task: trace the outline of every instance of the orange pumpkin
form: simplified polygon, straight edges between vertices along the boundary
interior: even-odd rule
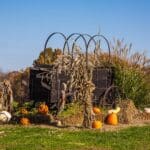
[[[93,107],[93,112],[96,114],[100,114],[101,112],[99,108],[97,107]]]
[[[40,104],[38,108],[38,112],[42,114],[47,114],[49,110],[47,105],[45,104]]]
[[[28,112],[26,108],[21,108],[20,113],[23,114],[28,114]]]
[[[27,118],[24,117],[20,119],[20,124],[23,125],[29,125],[30,124],[30,120]]]
[[[102,127],[102,122],[100,121],[93,121],[92,126],[92,128],[99,129]]]
[[[106,123],[112,125],[117,125],[118,123],[118,117],[116,113],[111,113],[110,115],[109,113],[106,119]]]

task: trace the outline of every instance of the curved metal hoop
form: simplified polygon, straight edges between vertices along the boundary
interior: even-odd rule
[[[82,36],[84,36],[85,39],[85,36],[89,37],[91,40],[92,36],[88,34],[82,34]],[[75,44],[77,40],[81,37],[81,35],[80,35],[75,39],[73,44]],[[92,40],[96,46],[96,42],[95,39],[92,39]],[[72,45],[72,50],[74,47],[73,46],[75,45]],[[86,46],[87,49],[87,44]],[[87,43],[87,39],[86,42]]]
[[[87,44],[87,50],[86,48],[87,52],[86,53],[88,54],[89,45],[90,45],[91,41],[97,37],[99,37],[105,40],[105,42],[106,42],[109,54],[109,60],[110,62],[111,52],[110,47],[108,39],[104,36],[103,35],[95,34],[97,35],[93,35],[90,39]],[[87,63],[88,61],[88,55],[87,55],[86,59],[87,57]],[[96,44],[95,47],[96,49]]]
[[[63,33],[59,32],[54,32],[50,34],[46,40],[45,44],[44,45],[44,65],[45,63],[45,56],[46,58],[45,54],[46,56],[45,51],[47,47],[47,45],[49,41],[53,36],[57,34],[61,35],[64,39],[66,44],[67,44],[68,52],[69,54],[69,48],[68,41],[66,41],[66,37]],[[64,46],[63,49],[63,53],[64,55],[65,48]]]
[[[78,39],[82,37],[81,36],[80,34],[74,41],[74,43],[72,45],[72,56],[73,58],[74,48],[74,47]],[[87,43],[87,39],[86,42],[86,59],[87,61],[88,60],[88,56]],[[82,34],[82,35],[85,39],[85,36],[89,37],[91,40],[92,36],[88,34]],[[96,42],[94,38],[92,40],[94,43],[96,49]],[[87,62],[86,60],[86,67],[87,67],[88,63]],[[95,50],[94,49],[94,51],[95,51]]]
[[[72,51],[74,47],[74,46],[77,41],[81,36],[80,34],[74,41],[73,45],[72,46]],[[92,36],[88,34],[82,34],[82,35],[85,39],[85,36],[89,37],[91,40]],[[96,46],[96,42],[95,39],[92,39],[92,41],[93,41],[95,46]],[[86,50],[87,48],[87,44],[86,45]],[[87,43],[87,39],[86,42]]]
[[[76,35],[78,35],[78,36],[75,40],[72,45],[71,54],[73,58],[73,51],[75,44],[76,41],[80,38],[82,38],[84,42],[85,46],[86,49],[87,45],[87,42],[84,36],[82,35],[84,34],[77,33],[73,33],[69,35],[66,40],[64,44],[63,52],[64,50],[66,45],[70,39],[72,37]],[[70,52],[70,48],[69,51]],[[69,54],[70,54],[71,53],[69,53]]]

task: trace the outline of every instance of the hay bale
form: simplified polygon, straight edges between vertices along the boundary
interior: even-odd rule
[[[150,113],[142,112],[140,112],[134,116],[134,119],[137,120],[150,120]]]
[[[132,100],[122,100],[119,104],[119,105],[121,109],[121,110],[118,114],[119,122],[122,123],[132,123],[135,117],[139,112],[137,108],[135,106]]]
[[[61,121],[63,126],[81,126],[83,121],[84,116],[83,111],[83,106],[79,103],[74,103],[66,105],[66,107],[63,112],[60,113],[57,117],[57,119]]]
[[[78,113],[65,117],[63,117],[60,119],[63,125],[66,126],[82,126],[83,121],[84,117],[83,113]]]

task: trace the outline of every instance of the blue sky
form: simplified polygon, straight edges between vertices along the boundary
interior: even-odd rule
[[[17,70],[23,68],[27,66],[32,66],[33,59],[37,58],[41,50],[43,49],[45,40],[49,34],[55,31],[59,31],[64,33],[68,35],[73,32],[79,32],[83,33],[96,34],[100,27],[102,35],[104,35],[111,41],[113,38],[120,39],[124,38],[125,42],[133,44],[133,51],[146,51],[148,56],[150,56],[150,0],[0,0],[0,68],[4,71]],[[56,41],[60,44],[58,38]]]

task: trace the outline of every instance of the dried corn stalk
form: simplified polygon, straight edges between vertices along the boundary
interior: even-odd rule
[[[92,73],[94,66],[92,62],[93,61],[89,61],[87,66],[86,58],[85,54],[83,54],[78,50],[77,49],[75,58],[71,58],[70,56],[66,55],[59,58],[55,62],[55,66],[57,66],[56,68],[61,72],[62,70],[66,72],[69,77],[67,84],[68,89],[74,91],[75,101],[79,101],[83,105],[84,111],[84,117],[83,126],[87,128],[89,128],[91,127],[92,111],[92,104],[91,100],[93,91],[95,88],[94,84],[92,82]]]
[[[8,80],[4,80],[4,81],[0,83],[0,110],[2,111],[3,110],[7,110],[5,111],[11,112],[12,110],[12,108],[13,96],[10,82]]]

